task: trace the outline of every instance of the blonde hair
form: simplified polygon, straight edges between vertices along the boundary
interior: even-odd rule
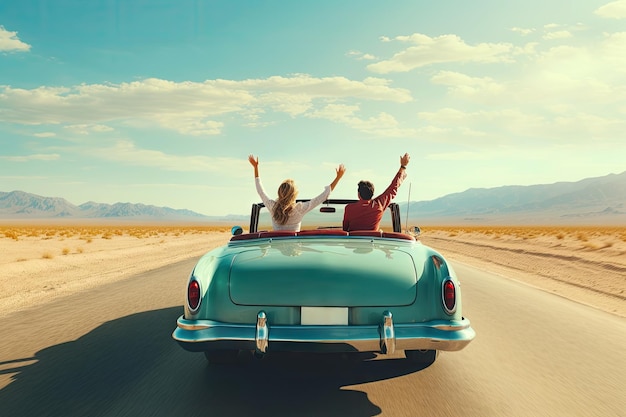
[[[295,205],[296,197],[298,192],[294,182],[292,179],[287,179],[278,187],[278,198],[273,208],[272,216],[276,223],[283,225],[287,223],[291,212]]]

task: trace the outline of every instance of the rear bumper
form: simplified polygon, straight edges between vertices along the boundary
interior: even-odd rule
[[[457,351],[462,349],[474,339],[476,333],[471,327],[468,319],[454,320],[438,320],[420,323],[402,324],[394,324],[392,314],[385,311],[379,325],[358,326],[328,325],[272,326],[268,323],[264,312],[259,312],[256,325],[232,324],[206,320],[186,320],[182,315],[177,321],[177,327],[171,336],[185,349],[191,351],[205,351],[219,349],[228,349],[251,350],[263,353],[270,351],[356,352],[376,352],[390,355],[397,350],[428,350]]]

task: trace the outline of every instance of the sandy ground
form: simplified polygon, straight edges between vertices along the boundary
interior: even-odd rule
[[[210,249],[223,244],[229,240],[231,233],[221,232],[191,232],[185,233],[168,231],[142,235],[138,237],[125,232],[120,235],[109,233],[98,234],[93,236],[77,235],[66,237],[58,235],[52,236],[19,236],[15,239],[0,236],[0,318],[12,312],[96,286],[120,280],[145,271],[156,269],[165,265],[192,258],[198,258]]]
[[[528,284],[575,301],[626,318],[626,228],[603,229],[595,228],[524,228],[497,228],[492,230],[485,228],[462,230],[423,230],[421,241],[441,252],[446,258],[481,268]]]
[[[0,236],[0,316],[66,295],[118,280],[172,263],[200,256],[209,250],[228,241],[230,233],[210,231],[157,232],[134,235],[130,232],[106,233],[89,235],[79,234],[64,234],[57,231],[48,233]],[[474,231],[426,229],[420,238],[423,243],[440,251],[446,258],[495,272],[509,279],[514,279],[626,318],[626,230],[617,228],[615,232],[565,231],[560,233],[525,230]]]

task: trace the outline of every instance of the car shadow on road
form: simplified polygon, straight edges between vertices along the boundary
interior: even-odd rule
[[[422,366],[399,359],[375,360],[371,358],[350,359],[337,355],[279,355],[232,365],[207,365],[202,354],[186,352],[172,340],[171,335],[181,308],[177,307],[137,313],[104,323],[73,341],[52,346],[37,352],[35,356],[4,362],[2,373],[13,374],[11,383],[0,391],[0,416],[143,416],[213,415],[222,416],[298,416],[371,416],[381,414],[381,409],[370,401],[366,393],[350,386],[397,377],[421,370]],[[37,324],[33,322],[33,337],[37,337]]]
[[[424,369],[423,365],[412,364],[403,359],[391,359],[377,360],[374,355],[361,354],[359,358],[338,354],[314,354],[298,353],[270,356],[260,361],[254,360],[234,365],[207,365],[204,380],[212,398],[205,402],[206,406],[215,407],[219,402],[213,401],[220,397],[240,398],[245,400],[221,404],[223,413],[227,411],[238,416],[258,415],[266,416],[372,416],[381,414],[382,409],[370,401],[366,393],[353,386],[361,384],[389,379],[415,372]]]
[[[5,367],[4,373],[15,373],[10,384],[0,391],[0,416],[69,416],[106,415],[107,408],[122,396],[127,388],[133,385],[167,353],[172,326],[172,318],[181,313],[181,307],[139,313],[104,323],[76,340],[52,346],[38,351],[33,358],[24,358],[26,362],[14,361],[16,366],[12,368]],[[31,337],[36,338],[40,332],[50,330],[38,327],[37,322],[27,324],[32,327]]]

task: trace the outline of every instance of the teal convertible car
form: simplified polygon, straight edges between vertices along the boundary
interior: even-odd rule
[[[476,335],[468,319],[463,316],[460,284],[451,266],[442,255],[417,240],[414,234],[402,233],[399,206],[392,203],[383,219],[386,225],[382,230],[344,232],[341,227],[344,206],[355,200],[326,200],[318,212],[306,214],[301,232],[263,231],[269,218],[263,204],[253,204],[248,233],[237,225],[228,244],[210,251],[199,259],[188,279],[183,315],[179,318],[172,336],[187,351],[204,352],[209,362],[233,362],[241,352],[251,352],[260,357],[271,352],[291,351],[308,352],[369,352],[385,355],[403,351],[408,360],[430,364],[435,361],[438,351],[458,351],[470,343]]]

